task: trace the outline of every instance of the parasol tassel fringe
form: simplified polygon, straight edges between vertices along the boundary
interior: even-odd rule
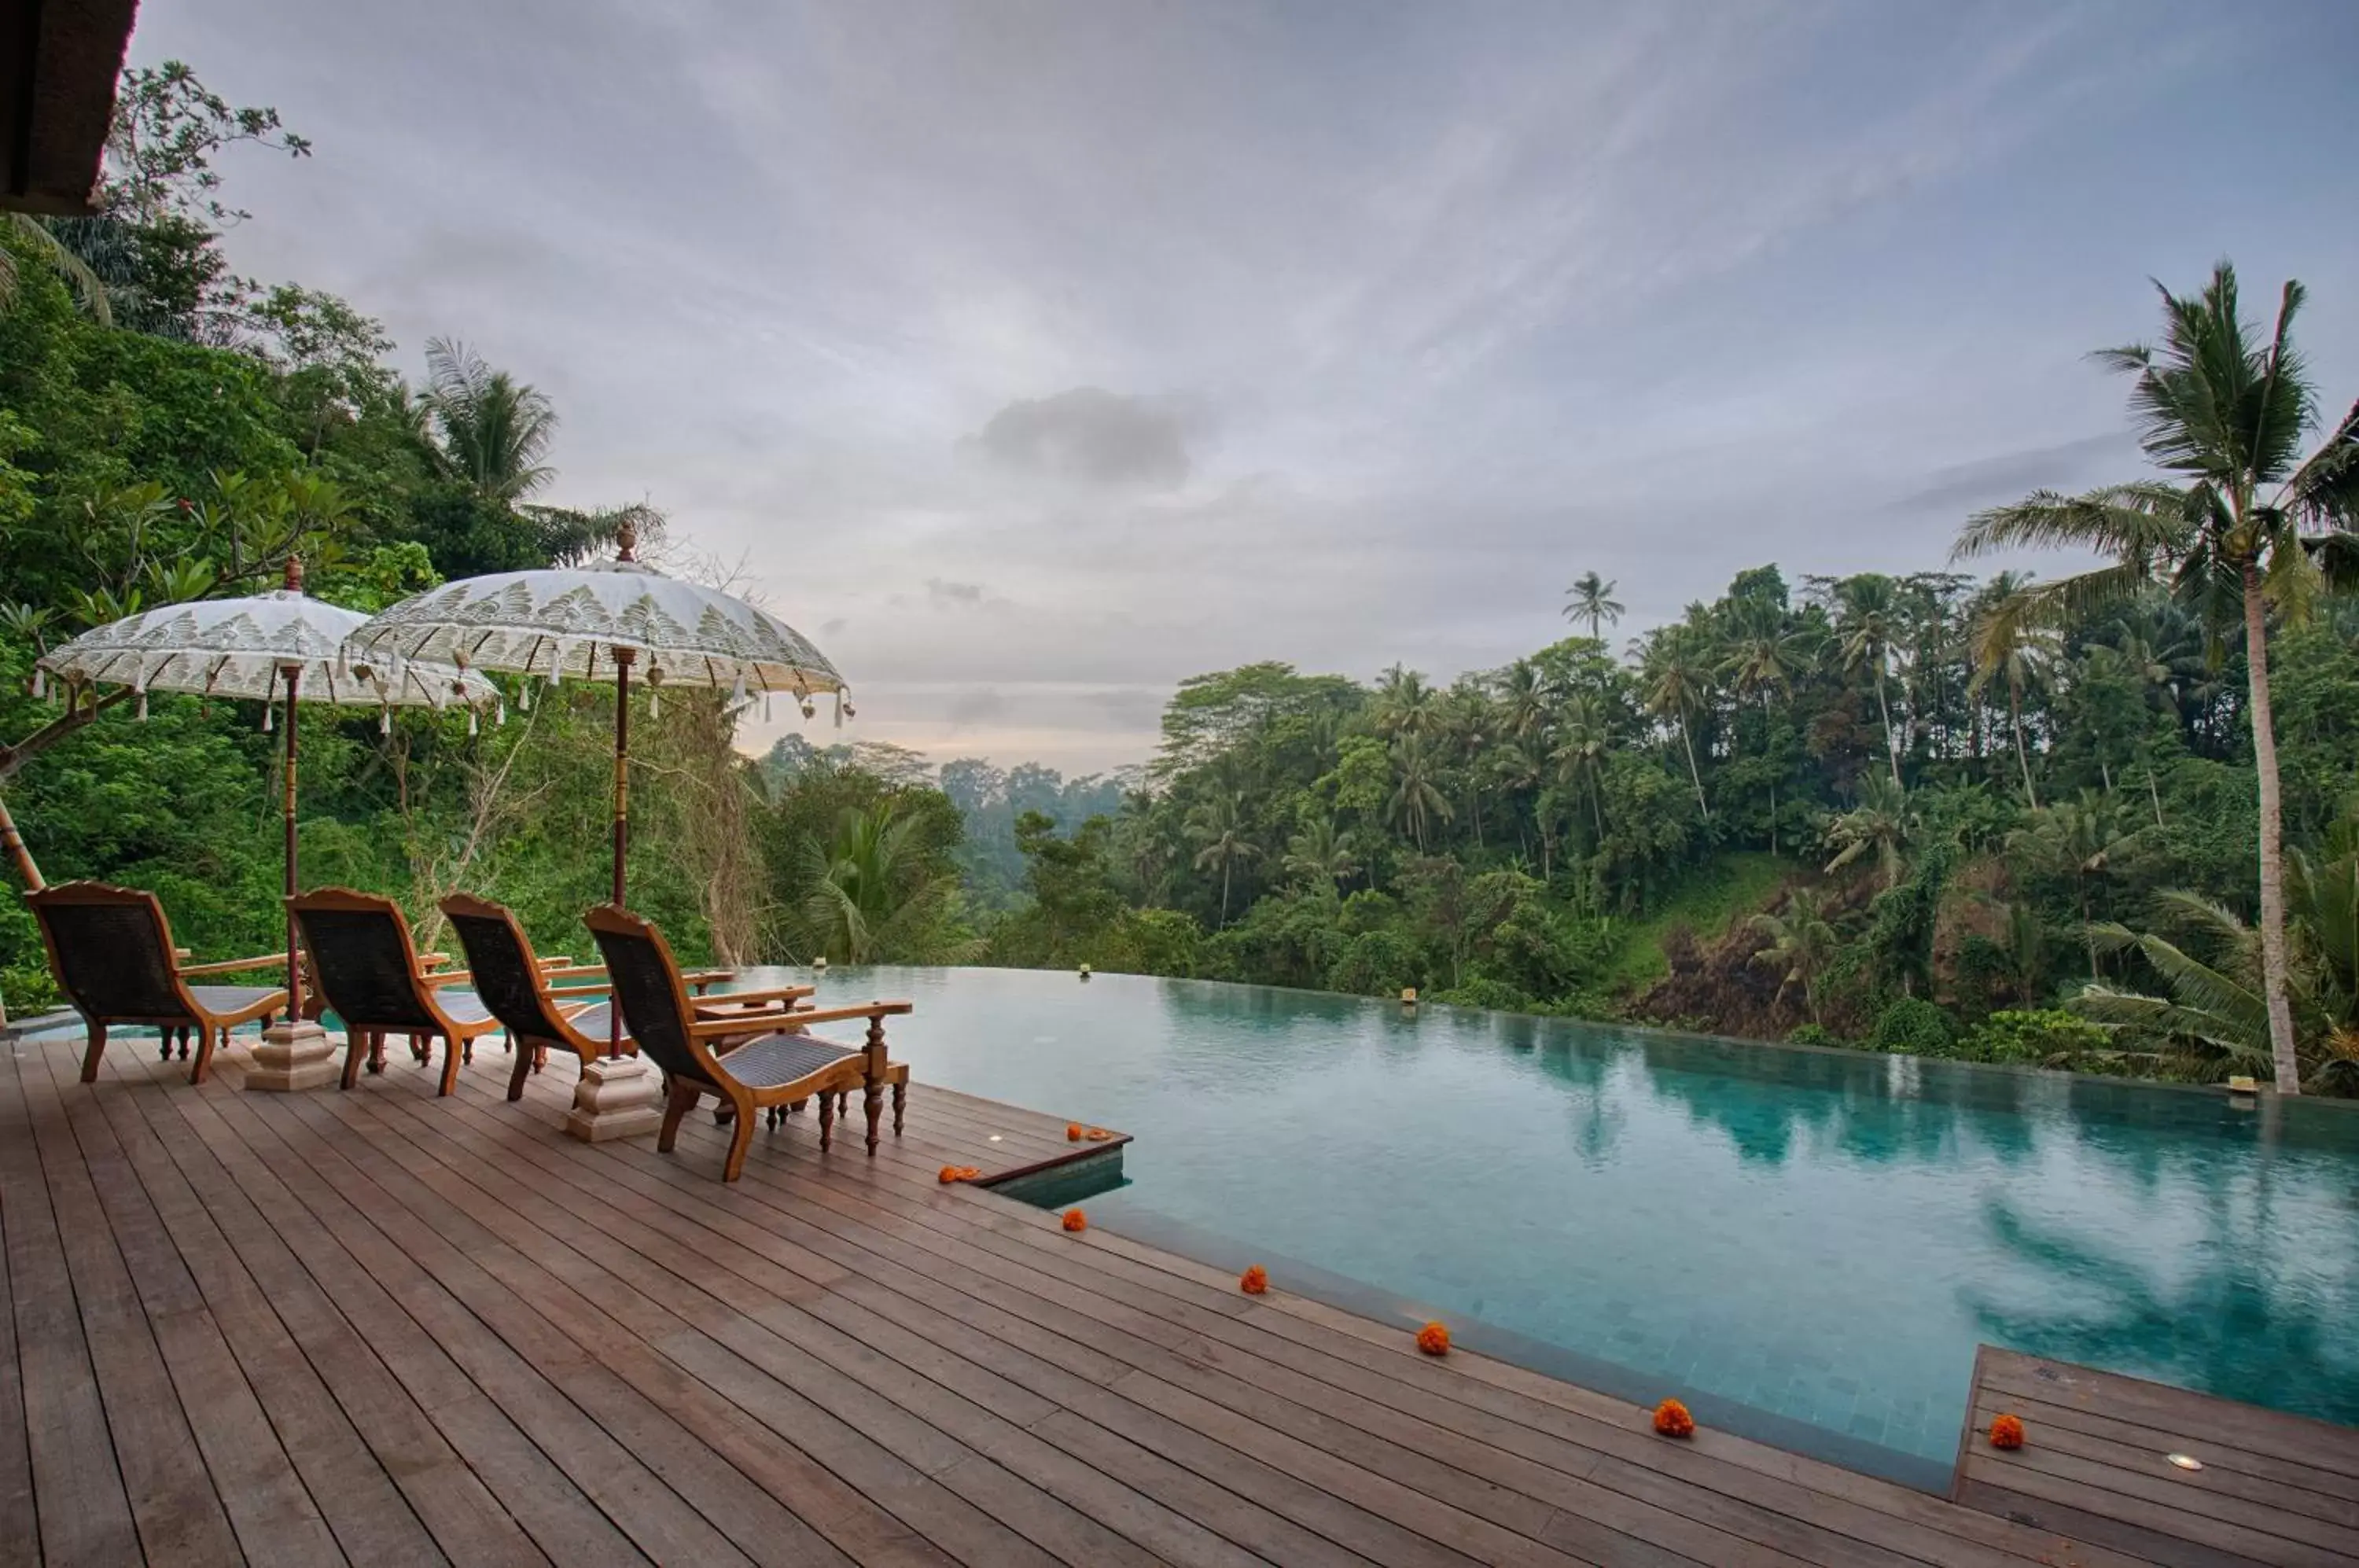
[[[480,729],[477,711],[471,706],[468,711],[468,733],[471,737],[479,735]]]
[[[660,689],[651,689],[648,706],[648,716],[651,720],[660,717]]]
[[[763,695],[763,718],[766,724],[771,722],[772,715],[771,694],[766,691]]]
[[[261,727],[264,733],[271,733],[274,729],[275,704],[266,702],[264,718]]]
[[[520,712],[530,713],[532,705],[532,682],[529,676],[519,683],[519,694],[518,708]]]
[[[30,692],[33,699],[37,701],[46,700],[47,694],[46,671],[37,664],[33,673]]]
[[[390,735],[392,729],[389,706],[381,707],[379,730],[380,735]]]
[[[137,722],[146,723],[148,719],[149,713],[147,694],[144,691],[139,693],[136,713]]]
[[[504,727],[507,710],[504,698],[497,702],[495,708],[495,727]]]

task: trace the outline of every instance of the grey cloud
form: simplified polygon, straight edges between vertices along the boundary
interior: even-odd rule
[[[2010,452],[1932,471],[1925,486],[1891,502],[1887,509],[1896,512],[1967,508],[2015,500],[2036,489],[2074,490],[2111,476],[2133,473],[2139,456],[2133,438],[2125,431],[2114,431],[2058,444]]]
[[[925,584],[929,595],[936,604],[952,606],[973,606],[982,604],[985,596],[984,587],[979,583],[929,578]]]
[[[1020,474],[1102,485],[1167,491],[1184,485],[1192,469],[1183,413],[1167,401],[1115,394],[1095,387],[1081,387],[1044,398],[1013,401],[999,410],[966,445],[1003,469]]]
[[[1005,698],[995,689],[987,687],[973,687],[958,691],[944,709],[943,716],[953,728],[987,724],[1001,719],[1007,713],[1008,705]]]

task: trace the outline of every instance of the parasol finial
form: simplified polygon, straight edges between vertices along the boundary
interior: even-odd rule
[[[283,585],[287,592],[299,593],[303,592],[305,573],[301,557],[290,554],[285,565]]]
[[[616,538],[617,560],[625,562],[635,561],[637,533],[635,517],[627,509],[619,520]]]

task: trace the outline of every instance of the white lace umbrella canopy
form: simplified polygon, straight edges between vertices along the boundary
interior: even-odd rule
[[[625,559],[582,567],[498,573],[454,582],[404,601],[375,617],[353,637],[351,654],[402,671],[410,660],[429,659],[473,670],[490,670],[549,679],[615,680],[617,649],[626,650],[636,679],[658,691],[667,684],[729,688],[742,700],[781,692],[805,702],[814,694],[845,691],[841,674],[808,639],[782,620],[723,592],[673,579]]]
[[[286,895],[299,891],[296,816],[297,702],[377,708],[387,729],[392,706],[466,707],[473,732],[478,710],[499,700],[497,690],[485,677],[448,664],[415,661],[397,674],[350,658],[345,646],[368,617],[302,593],[300,561],[289,560],[283,589],[249,597],[192,602],[135,614],[79,636],[37,661],[37,678],[53,676],[73,689],[102,684],[125,686],[138,693],[138,715],[146,718],[148,691],[166,691],[271,702],[291,698],[285,737],[282,801]],[[296,1017],[303,997],[292,910],[287,916],[288,1018]]]
[[[649,687],[651,717],[665,684],[729,688],[735,702],[788,693],[810,717],[813,694],[835,692],[838,723],[853,713],[842,677],[809,640],[783,621],[726,593],[667,577],[635,561],[636,529],[626,517],[617,536],[617,560],[581,567],[492,574],[448,583],[390,607],[353,636],[348,652],[400,672],[412,659],[436,659],[470,670],[488,669],[557,681],[571,677],[608,681],[616,686],[611,897],[617,908],[624,904],[627,859],[630,689],[635,680]]]
[[[498,691],[483,676],[443,662],[412,661],[397,673],[345,656],[345,643],[367,622],[368,616],[309,597],[295,588],[258,595],[175,604],[133,615],[81,635],[38,660],[38,672],[68,684],[127,686],[141,696],[158,690],[230,699],[275,701],[286,695],[286,670],[297,670],[299,701],[357,707],[429,706],[479,709],[497,702]]]

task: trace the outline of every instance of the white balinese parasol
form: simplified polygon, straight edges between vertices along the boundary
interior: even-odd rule
[[[839,720],[853,712],[842,676],[807,638],[779,619],[734,595],[666,576],[635,561],[636,529],[626,517],[618,539],[618,560],[582,567],[497,573],[453,582],[394,605],[353,635],[350,655],[399,673],[414,659],[432,659],[470,670],[495,670],[558,682],[565,679],[610,680],[617,687],[613,829],[612,898],[618,907],[625,901],[627,840],[629,695],[634,669],[643,667],[653,715],[667,684],[729,688],[740,702],[783,693],[799,703],[808,718],[815,694],[836,693]]]
[[[473,730],[479,710],[498,701],[497,690],[484,677],[447,665],[415,661],[398,675],[344,659],[345,642],[368,620],[364,615],[310,598],[302,592],[302,564],[289,559],[283,590],[251,596],[186,603],[136,614],[80,635],[38,660],[36,675],[63,681],[71,702],[80,689],[105,685],[126,686],[138,695],[138,716],[146,718],[147,692],[160,691],[287,703],[284,768],[285,889],[289,898],[299,891],[296,825],[297,702],[379,709],[387,728],[392,706],[464,707]],[[301,998],[292,911],[288,914],[289,1018],[299,1019]],[[273,709],[265,708],[264,728],[272,728]]]

